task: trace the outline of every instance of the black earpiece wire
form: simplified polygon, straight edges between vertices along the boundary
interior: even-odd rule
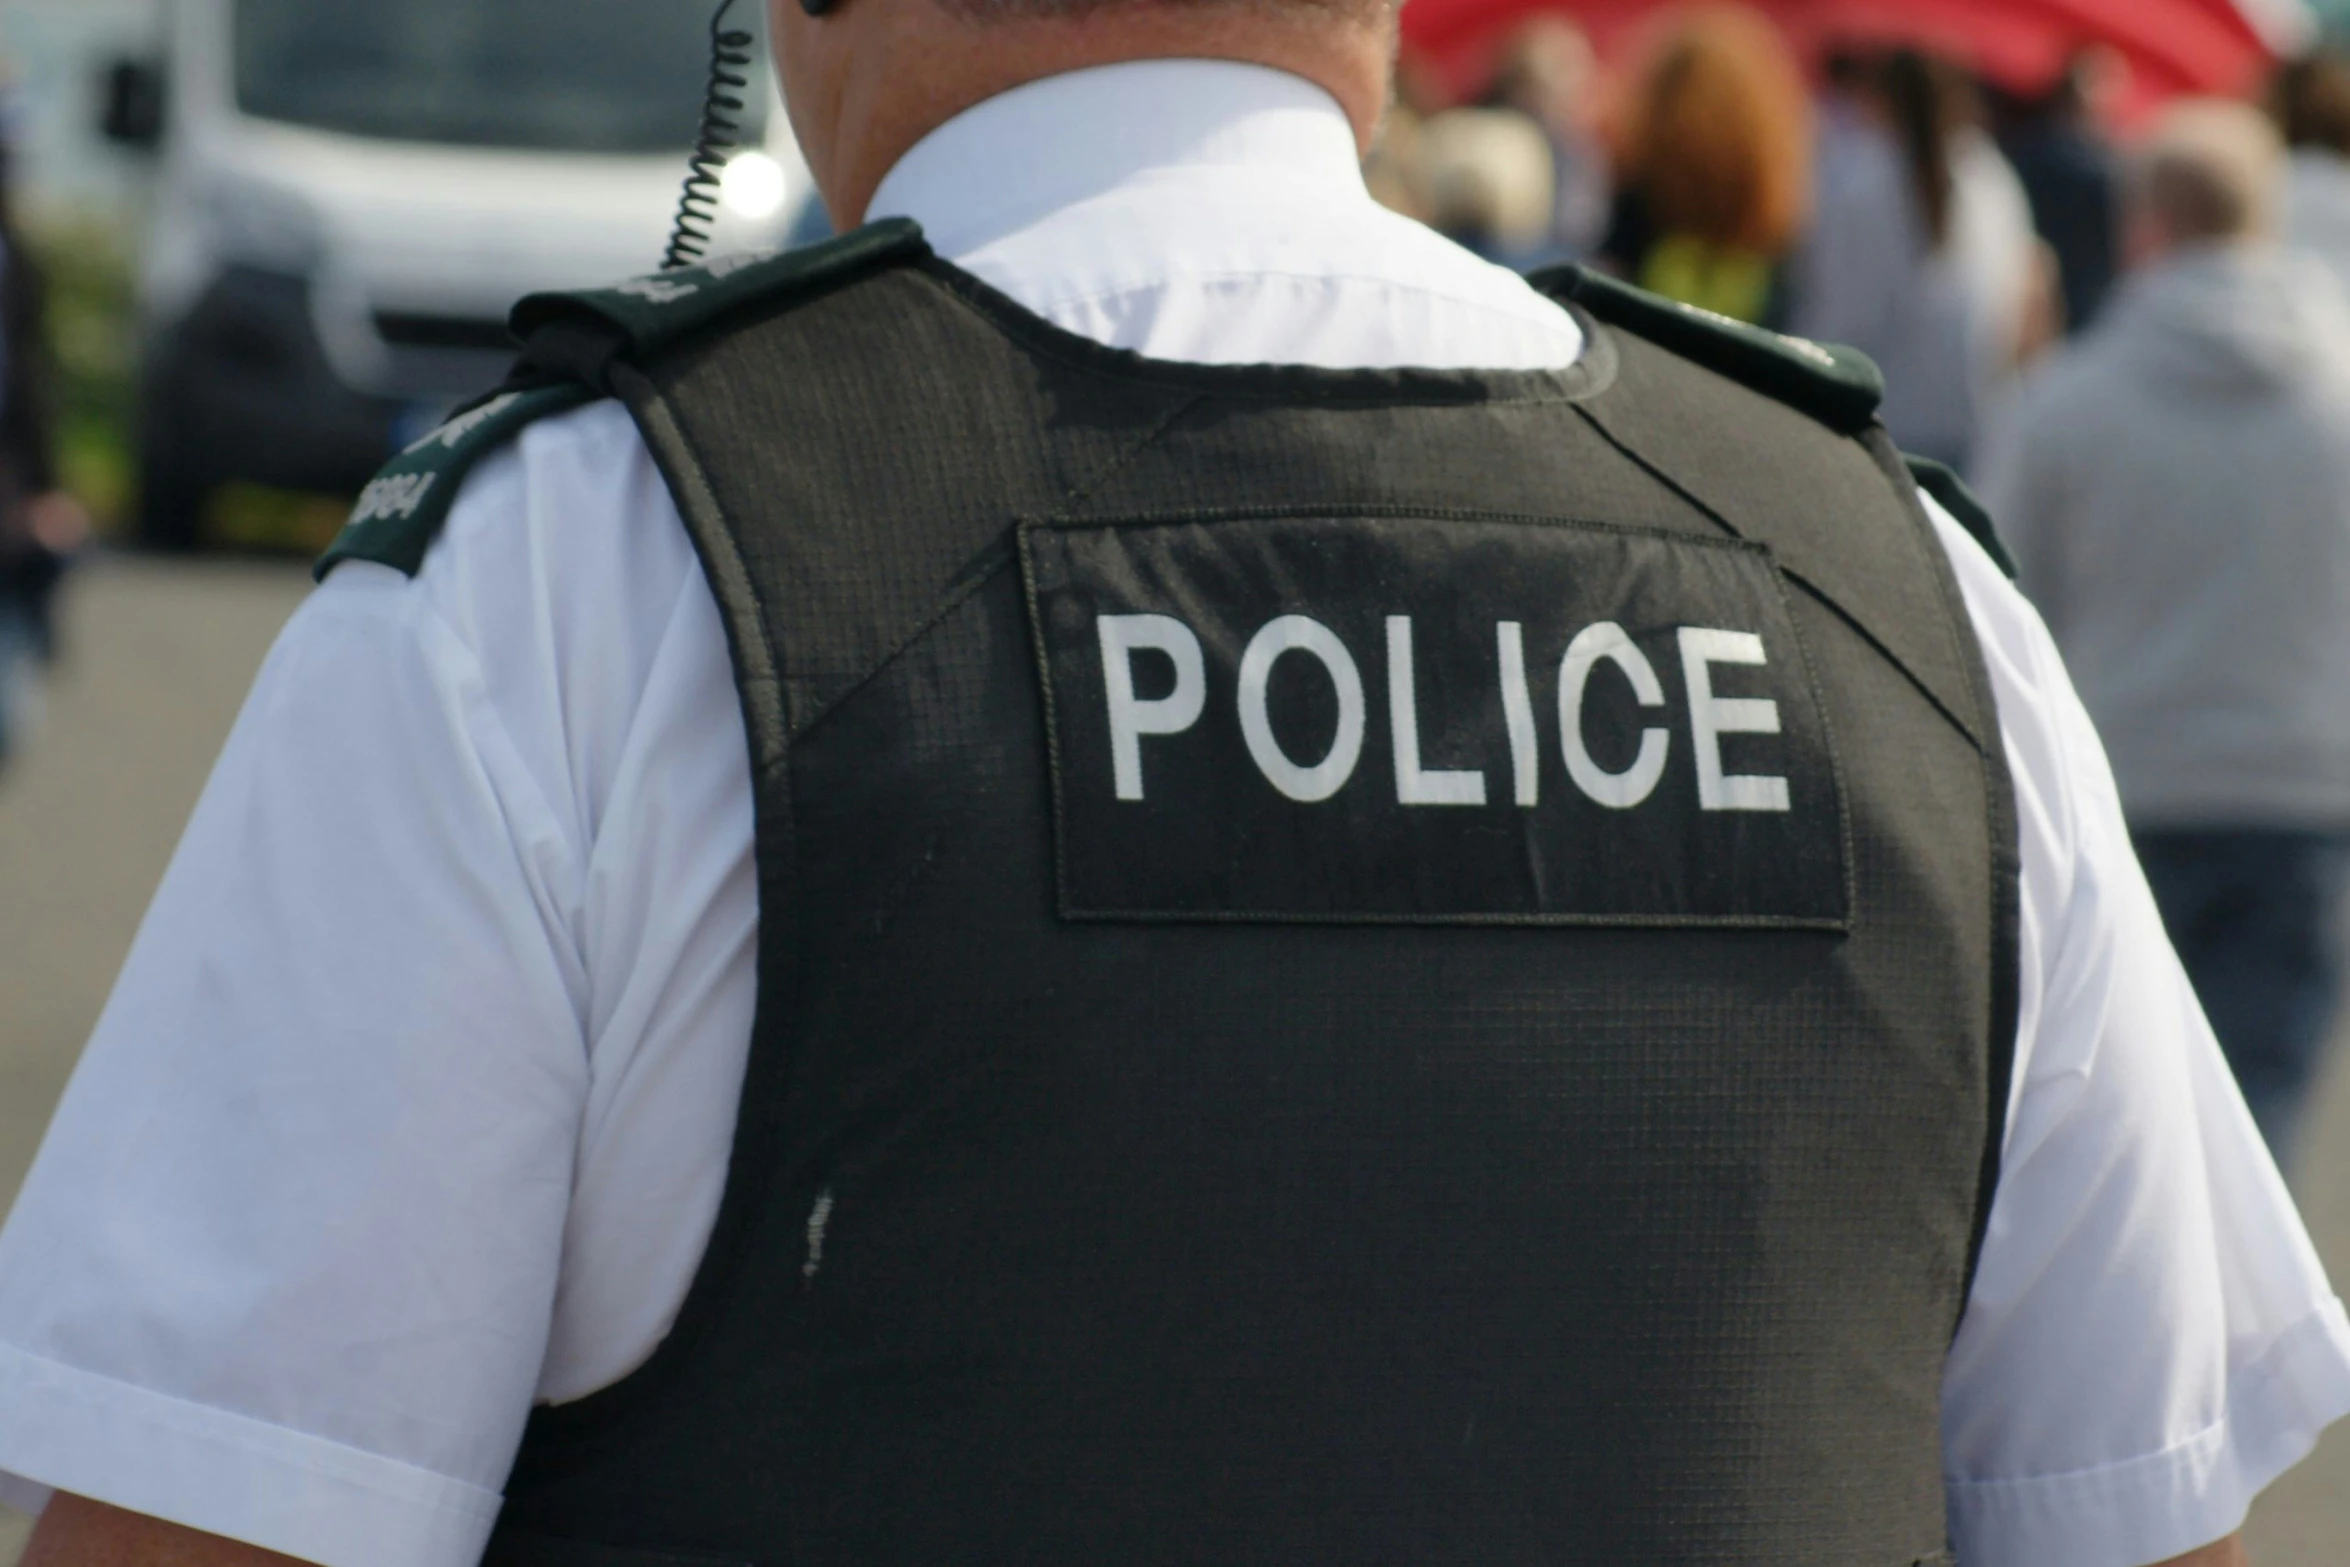
[[[710,24],[712,67],[699,130],[672,233],[662,264],[663,271],[692,266],[705,256],[710,245],[726,163],[739,144],[757,39],[753,32],[726,28],[726,19],[738,0],[722,0]],[[803,4],[829,5],[831,0],[803,0]]]

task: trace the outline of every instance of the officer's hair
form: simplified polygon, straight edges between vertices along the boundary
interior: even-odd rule
[[[2135,184],[2138,204],[2173,243],[2217,242],[2267,236],[2277,227],[2285,164],[2284,144],[2272,122],[2249,105],[2214,100],[2185,103],[2170,111],[2140,156]]]
[[[1382,20],[1398,9],[1403,0],[935,0],[944,9],[979,21],[1031,18],[1074,18],[1117,8],[1150,5],[1191,9],[1236,9],[1272,13],[1319,12],[1334,20]]]

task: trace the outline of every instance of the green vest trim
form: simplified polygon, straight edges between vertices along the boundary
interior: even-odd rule
[[[528,296],[515,308],[510,326],[520,342],[559,322],[580,321],[618,335],[622,351],[634,357],[653,353],[747,305],[798,301],[879,267],[926,256],[930,251],[917,224],[901,219],[879,223],[828,242],[784,253],[717,258],[700,266],[643,277],[605,290]],[[448,422],[394,458],[365,489],[348,524],[313,569],[320,582],[345,561],[368,561],[416,576],[471,470],[533,423],[574,410],[604,395],[601,390],[568,378],[547,383],[541,366],[533,384],[520,380],[463,408]]]
[[[1933,499],[1973,537],[2010,581],[2018,579],[2018,566],[1999,535],[1993,517],[1983,502],[1956,472],[1942,463],[1905,454],[1905,461],[1923,491]]]
[[[1784,404],[1790,405],[1844,434],[1859,434],[1875,421],[1885,395],[1884,377],[1873,361],[1855,349],[1782,335],[1659,296],[1590,269],[1567,267],[1537,275],[1534,283],[1552,295],[1573,301],[1607,324],[1619,327]]]
[[[602,290],[532,295],[519,302],[509,323],[516,338],[525,342],[549,324],[586,315],[620,331],[629,357],[646,357],[748,305],[802,299],[878,268],[927,257],[931,250],[917,223],[891,218],[820,244],[786,252],[722,257],[695,267],[655,274]]]

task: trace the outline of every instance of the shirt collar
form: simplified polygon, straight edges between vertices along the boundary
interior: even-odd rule
[[[966,254],[1056,211],[1145,176],[1205,169],[1250,169],[1307,181],[1326,189],[1364,191],[1352,124],[1333,97],[1302,78],[1265,67],[1212,60],[1155,60],[1092,68],[1032,82],[979,104],[931,132],[901,159],[877,190],[869,217],[911,217],[922,225],[939,255]]]

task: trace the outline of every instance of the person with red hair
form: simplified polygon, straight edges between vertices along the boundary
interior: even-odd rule
[[[1657,293],[1749,323],[1779,325],[1787,313],[1785,262],[1809,218],[1814,124],[1801,72],[1776,26],[1744,6],[1724,5],[1689,11],[1657,38],[1630,95],[1621,161],[1622,190],[1603,258],[1629,279]]]

